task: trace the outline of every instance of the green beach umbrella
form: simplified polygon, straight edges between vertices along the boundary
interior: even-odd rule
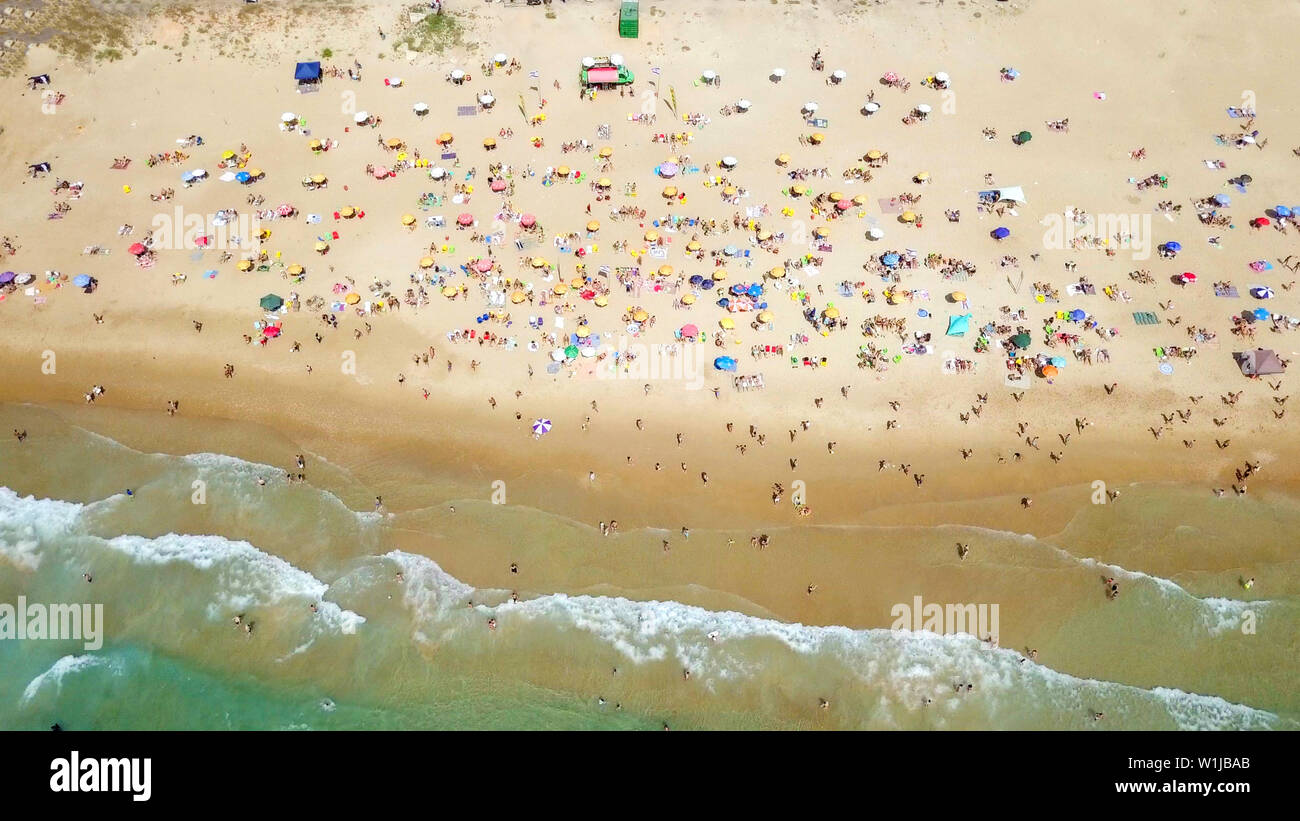
[[[262,309],[270,311],[278,310],[282,306],[284,302],[283,298],[274,294],[268,294],[259,299],[259,304]]]
[[[1030,335],[1026,333],[1021,333],[1012,337],[1011,341],[1017,348],[1026,349],[1031,345],[1032,339]]]
[[[1022,144],[1029,142],[1032,138],[1031,132],[1027,131],[1021,131],[1016,136],[1017,142]]]
[[[579,356],[579,349],[574,345],[570,345],[565,348],[564,352],[566,357],[571,358],[575,358]]]

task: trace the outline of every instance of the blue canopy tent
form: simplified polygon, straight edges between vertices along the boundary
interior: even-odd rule
[[[964,336],[968,329],[969,321],[972,315],[970,314],[950,316],[948,327],[946,334],[949,336]]]
[[[317,61],[297,62],[293,78],[298,82],[298,92],[318,90],[322,75],[321,63]]]

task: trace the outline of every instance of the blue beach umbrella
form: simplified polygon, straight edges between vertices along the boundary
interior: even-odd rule
[[[1081,309],[1075,309],[1070,312],[1069,316],[1072,321],[1083,321],[1086,317],[1086,312]]]
[[[723,356],[715,359],[713,364],[716,370],[723,371],[735,371],[737,367],[737,362],[733,357]]]
[[[1225,194],[1218,194],[1213,198],[1215,203],[1220,206],[1229,206],[1231,203],[1231,199],[1229,195]]]
[[[1274,208],[1277,217],[1288,217],[1292,216],[1292,209],[1283,205],[1278,205]]]
[[[882,258],[882,263],[888,267],[896,267],[900,261],[900,256],[896,253],[887,253]]]
[[[1266,320],[1270,318],[1270,313],[1267,309],[1257,308],[1252,312],[1255,319],[1258,320]]]
[[[689,283],[693,286],[697,286],[702,284],[705,278],[701,275],[695,275],[689,278]]]
[[[760,297],[763,291],[762,286],[755,284],[751,284],[745,292],[752,298]]]
[[[1165,248],[1170,251],[1175,252],[1181,251],[1182,249],[1181,243],[1177,241],[1170,241],[1165,243]]]
[[[83,288],[87,286],[91,283],[91,277],[87,274],[78,274],[72,281],[74,286]]]
[[[1259,286],[1251,289],[1250,293],[1257,299],[1271,299],[1274,295],[1273,290],[1267,286]]]
[[[717,301],[717,306],[724,308],[728,308],[730,304],[730,299],[723,297]]]
[[[964,315],[955,315],[950,317],[948,328],[946,334],[949,336],[962,336],[967,332],[971,313]]]
[[[724,254],[728,256],[735,256],[738,252],[737,246],[731,245],[727,245],[724,249]]]
[[[1009,229],[1005,227],[998,227],[991,232],[994,239],[1004,239],[1010,236],[1011,233]]]
[[[1065,367],[1067,364],[1067,360],[1063,357],[1059,356],[1051,357],[1050,363],[1054,366],[1058,368]]]
[[[251,179],[251,175],[247,172],[242,171],[236,174],[236,181],[240,183],[248,183]]]

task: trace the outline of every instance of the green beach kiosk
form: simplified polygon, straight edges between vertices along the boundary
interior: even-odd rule
[[[637,39],[639,31],[639,2],[635,0],[626,0],[621,3],[619,21],[619,37]]]
[[[611,55],[607,57],[584,57],[581,62],[579,77],[581,83],[584,88],[610,88],[615,86],[628,85],[634,83],[634,75],[625,65],[623,59],[620,55]]]

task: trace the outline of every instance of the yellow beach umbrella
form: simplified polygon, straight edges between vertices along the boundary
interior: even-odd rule
[[[582,277],[576,276],[569,281],[569,287],[576,289],[581,289],[585,283]]]
[[[314,250],[318,252],[326,252],[329,248],[329,244],[324,241],[317,241],[314,246]]]
[[[234,151],[227,150],[223,152],[222,157],[223,160],[228,160],[232,159],[236,156]]]
[[[348,206],[340,209],[340,215],[345,218],[352,218],[355,214],[355,208]]]
[[[558,296],[567,293],[568,286],[562,282],[555,285],[553,289],[553,293]]]
[[[757,238],[760,242],[770,240],[772,235],[770,231],[765,229],[761,230],[757,233]]]
[[[396,148],[402,145],[403,141],[399,138],[393,137],[386,140],[386,145],[391,148]]]
[[[827,307],[823,313],[825,317],[832,319],[838,318],[840,314],[837,308],[831,307]]]
[[[825,135],[820,132],[816,132],[811,135],[810,139],[812,143],[818,145],[822,143],[825,139]]]
[[[658,270],[658,275],[664,277],[671,276],[674,272],[673,266],[669,265],[662,265]]]
[[[293,264],[287,269],[287,273],[292,276],[296,276],[300,275],[304,273],[304,269],[302,265],[298,264]]]
[[[843,192],[834,191],[829,194],[829,199],[836,202],[845,199]]]
[[[695,303],[696,297],[692,294],[687,294],[681,298],[682,304],[691,305]]]
[[[599,230],[600,226],[600,222],[596,220],[592,220],[587,223],[586,227],[587,231],[591,232],[595,232]]]
[[[248,171],[251,178],[257,179],[263,176],[263,171],[259,168],[253,168]]]
[[[736,187],[728,185],[723,190],[723,194],[728,197],[732,197],[736,195],[737,191]]]
[[[866,199],[865,195],[860,194],[853,197],[851,201],[854,205],[861,206],[866,203]]]
[[[768,323],[772,321],[774,317],[773,313],[770,311],[763,311],[758,314],[758,320],[764,323]]]
[[[915,212],[909,211],[905,211],[901,216],[902,221],[908,223],[916,222],[917,216]]]
[[[415,216],[411,214],[404,214],[401,218],[401,223],[406,226],[410,226],[414,224],[416,220]]]
[[[251,270],[254,266],[253,261],[246,259],[240,261],[237,265],[237,270],[245,272]]]
[[[659,241],[659,235],[657,231],[650,229],[645,232],[644,237],[645,241],[653,243]]]
[[[819,238],[825,238],[829,236],[829,229],[823,226],[819,226],[814,229],[814,235]]]
[[[567,166],[562,165],[556,169],[557,175],[561,177],[568,177],[571,173],[571,169]]]
[[[777,164],[783,166],[788,164],[792,159],[790,155],[785,153],[783,153],[778,156],[776,160]]]
[[[649,314],[643,309],[638,309],[633,315],[634,321],[639,322],[644,322],[649,318]]]
[[[354,305],[360,302],[360,295],[354,292],[348,294],[345,299],[345,303],[350,305]]]
[[[453,136],[451,132],[444,132],[439,135],[436,141],[437,143],[442,144],[450,144],[453,140]]]
[[[876,149],[873,149],[867,152],[866,157],[869,160],[876,160],[881,159],[883,155],[881,151]]]
[[[714,281],[722,281],[726,279],[727,275],[726,270],[718,269],[713,272],[711,276]]]
[[[460,291],[454,286],[448,285],[443,288],[441,292],[443,296],[448,298],[456,296]]]
[[[955,291],[950,295],[954,302],[959,302],[964,301],[968,298],[965,293],[960,291]]]
[[[318,150],[322,148],[322,142],[318,139],[312,139],[309,143],[309,148],[312,150]]]
[[[496,142],[495,138],[488,137],[483,140],[483,146],[486,148],[493,148],[496,146]]]
[[[610,178],[602,177],[597,182],[597,186],[600,188],[608,188],[612,186],[612,182]]]
[[[797,184],[791,187],[790,191],[793,195],[798,196],[806,194],[809,190],[808,187],[801,184]]]
[[[434,264],[434,258],[429,256],[424,256],[419,261],[419,267],[426,269],[432,267]]]
[[[533,257],[531,260],[531,264],[533,268],[538,269],[549,267],[549,263],[544,257]]]
[[[677,188],[674,186],[666,186],[661,193],[664,198],[673,198],[677,196],[678,192]]]
[[[327,177],[322,174],[315,174],[310,177],[311,181],[315,184],[322,184],[327,181]]]
[[[702,247],[701,242],[694,240],[687,243],[687,250],[691,252],[695,252],[699,251]]]
[[[916,174],[915,179],[918,181],[924,181],[929,179],[929,172],[923,171]]]
[[[730,330],[735,328],[735,321],[730,317],[723,317],[719,322],[720,327],[725,330]]]
[[[527,300],[527,294],[521,290],[515,290],[511,296],[511,302],[515,304],[519,304]]]
[[[608,297],[602,295],[595,298],[594,303],[597,307],[606,307],[609,302]]]
[[[613,152],[612,147],[605,146],[601,148],[598,154],[601,158],[608,158],[612,156]]]
[[[768,271],[769,278],[778,279],[786,277],[786,269],[783,267],[774,267]]]
[[[589,337],[591,332],[589,327],[585,325],[580,325],[576,330],[576,335],[580,338],[585,338]]]

